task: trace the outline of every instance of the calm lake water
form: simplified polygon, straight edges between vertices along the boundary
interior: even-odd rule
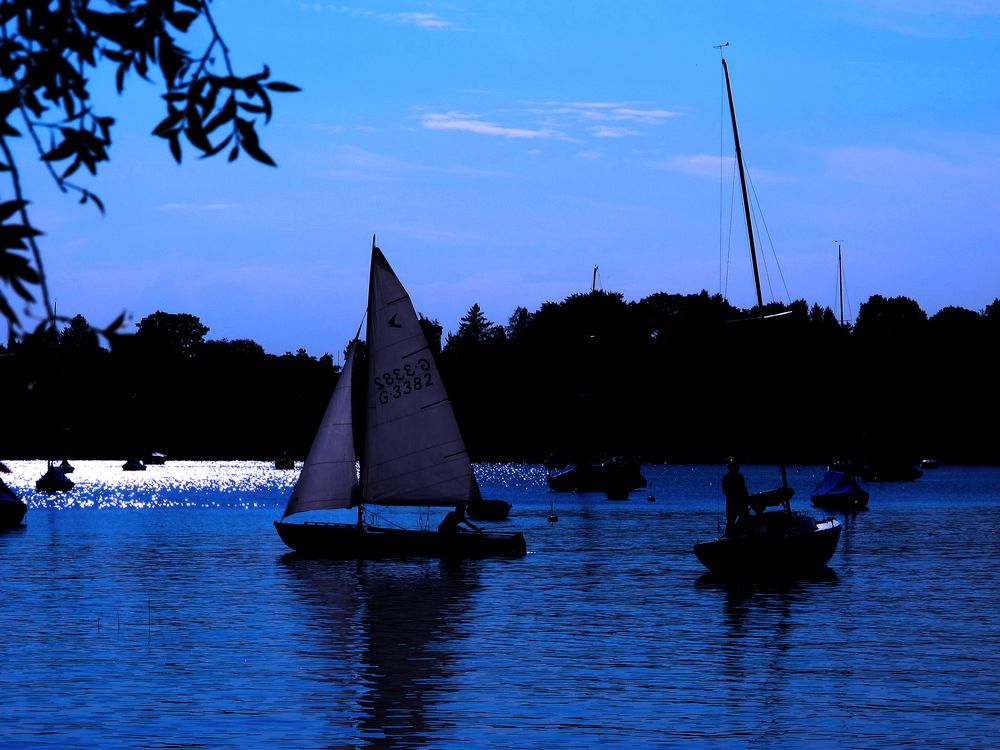
[[[870,484],[870,511],[846,517],[840,546],[824,573],[796,583],[727,585],[709,580],[691,550],[695,541],[716,535],[723,466],[645,465],[655,503],[642,490],[617,503],[597,494],[549,493],[539,465],[478,465],[483,494],[513,502],[510,522],[484,525],[524,530],[530,554],[517,560],[336,562],[295,559],[273,530],[297,473],[254,462],[172,462],[137,473],[120,471],[120,462],[77,462],[72,493],[47,496],[33,492],[44,462],[6,461],[14,472],[4,478],[30,505],[24,528],[0,534],[0,748],[21,748],[574,748],[978,748],[997,747],[1000,724],[1000,468],[942,467],[909,484]],[[823,470],[817,466],[789,466],[794,508],[804,510]],[[744,466],[751,491],[779,483],[777,467]]]

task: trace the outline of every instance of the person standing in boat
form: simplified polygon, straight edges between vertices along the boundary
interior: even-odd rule
[[[464,524],[474,531],[481,531],[481,529],[475,525],[466,517],[463,504],[457,504],[455,509],[447,514],[438,526],[438,532],[444,534],[456,534],[460,532],[460,525]]]
[[[740,466],[736,458],[730,458],[727,464],[728,472],[723,476],[721,484],[722,491],[726,498],[726,519],[725,536],[734,536],[747,526],[750,519],[749,494],[744,477],[740,471]]]

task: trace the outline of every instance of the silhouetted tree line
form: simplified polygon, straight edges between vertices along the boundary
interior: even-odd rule
[[[783,315],[778,307],[742,311],[718,295],[657,293],[633,303],[617,293],[595,291],[544,304],[533,313],[519,306],[503,326],[488,320],[476,303],[443,342],[440,323],[421,317],[474,460],[542,460],[553,453],[574,460],[629,453],[650,461],[714,461],[733,453],[748,461],[823,462],[842,457],[917,460],[928,455],[950,463],[998,463],[997,441],[991,437],[1000,419],[994,359],[1000,340],[1000,298],[980,312],[950,306],[929,318],[911,298],[874,296],[861,306],[855,326],[841,324],[830,309],[797,301]],[[251,340],[206,340],[209,329],[194,315],[158,312],[139,321],[135,335],[115,337],[111,348],[102,347],[85,319],[77,315],[62,331],[38,330],[0,349],[0,386],[4,417],[0,456],[115,458],[158,450],[177,458],[273,458],[283,451],[304,458],[340,371],[330,354],[315,359],[303,350],[276,357]]]

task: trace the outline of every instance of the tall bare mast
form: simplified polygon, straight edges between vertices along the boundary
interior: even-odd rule
[[[722,64],[724,71],[734,139],[736,160],[738,165],[747,232],[753,269],[758,307],[763,311],[763,304],[751,214],[743,160],[739,137],[728,68],[725,57],[723,55]]]
[[[842,259],[841,244],[838,240],[838,286],[839,300],[840,322],[842,327],[844,324],[843,290],[843,280]]]

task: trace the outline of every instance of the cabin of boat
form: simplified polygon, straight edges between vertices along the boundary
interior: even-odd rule
[[[147,467],[138,457],[130,457],[122,466],[123,471],[144,471]]]

